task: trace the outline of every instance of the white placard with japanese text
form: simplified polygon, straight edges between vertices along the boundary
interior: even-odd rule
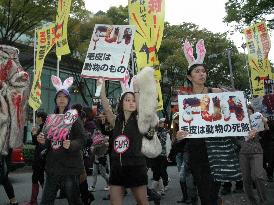
[[[180,130],[185,130],[189,132],[188,138],[220,137],[235,136],[247,136],[250,129],[250,123],[246,105],[246,100],[242,91],[238,91],[236,92],[210,93],[206,94],[188,95],[178,95],[179,113],[179,122]]]
[[[135,31],[135,27],[131,25],[114,25],[96,24],[93,32],[88,50],[83,67],[82,71],[81,76],[85,78],[92,78],[97,79],[102,77],[106,79],[113,80],[123,80],[127,69],[130,55]]]

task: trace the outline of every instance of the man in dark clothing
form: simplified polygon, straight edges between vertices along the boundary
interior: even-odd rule
[[[263,150],[263,164],[265,171],[266,169],[267,177],[269,182],[273,182],[273,178],[274,160],[274,131],[274,121],[272,120],[268,120],[269,130],[265,130],[259,133],[261,138],[261,140],[260,140]]]
[[[25,205],[37,205],[37,198],[39,191],[39,182],[42,188],[44,184],[45,159],[45,157],[41,155],[41,153],[44,149],[42,145],[40,145],[37,141],[37,137],[40,132],[41,132],[47,117],[47,114],[44,112],[37,112],[36,117],[36,122],[38,126],[38,128],[33,126],[32,131],[32,142],[35,146],[34,156],[32,166],[33,171],[32,180],[32,189],[31,198],[30,202]]]
[[[166,190],[168,185],[167,163],[167,151],[166,146],[167,138],[170,137],[168,131],[165,127],[165,118],[163,118],[159,120],[158,130],[157,131],[157,135],[161,143],[162,149],[162,151],[160,155],[153,159],[152,160],[152,169],[153,175],[152,188],[155,190],[161,178],[163,181],[163,186],[164,186],[163,190],[160,190],[161,195],[162,193],[163,195]]]

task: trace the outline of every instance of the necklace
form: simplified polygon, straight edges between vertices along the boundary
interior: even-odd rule
[[[194,93],[192,89],[193,94],[200,94],[204,93],[205,87],[205,85],[200,93],[195,93],[197,92]]]
[[[127,121],[123,121],[122,128],[122,134],[124,134],[125,127],[127,126],[128,120]]]

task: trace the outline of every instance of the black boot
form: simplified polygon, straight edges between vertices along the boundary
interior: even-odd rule
[[[182,198],[182,199],[177,201],[177,203],[182,203],[186,202],[188,198],[187,191],[187,187],[185,182],[180,182],[181,189],[183,197]]]
[[[84,180],[80,185],[80,187],[79,185],[82,200],[84,205],[90,205],[92,201],[96,200],[95,199],[94,196],[91,191],[88,190],[88,185],[87,180]]]
[[[157,193],[154,189],[151,189],[147,188],[147,194],[149,198],[148,200],[151,201],[155,201],[153,202],[157,201],[160,201],[161,199],[161,195]]]
[[[66,198],[66,195],[62,188],[61,187],[59,194],[60,195],[55,198],[59,199],[63,199]]]

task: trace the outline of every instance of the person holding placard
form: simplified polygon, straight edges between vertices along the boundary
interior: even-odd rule
[[[83,158],[81,152],[86,139],[82,121],[77,117],[78,115],[77,111],[69,110],[71,98],[68,89],[73,83],[73,78],[66,79],[63,84],[60,78],[52,75],[52,82],[57,91],[54,101],[56,106],[54,114],[49,115],[42,131],[43,132],[38,135],[37,140],[39,143],[47,145],[46,164],[45,168],[46,172],[46,179],[42,196],[41,205],[49,205],[53,204],[58,190],[60,188],[64,190],[69,205],[82,205],[79,186],[79,178],[84,169]]]
[[[138,205],[148,205],[147,192],[147,185],[148,181],[147,176],[147,169],[145,156],[141,151],[144,134],[141,134],[143,128],[147,125],[151,126],[151,122],[148,117],[144,125],[145,126],[140,126],[139,121],[141,117],[141,111],[140,113],[141,106],[139,103],[139,94],[142,95],[141,88],[141,82],[137,81],[138,77],[131,79],[133,87],[125,88],[118,104],[117,115],[115,116],[109,106],[109,103],[106,97],[104,79],[98,79],[98,85],[102,85],[101,93],[100,95],[105,114],[109,123],[114,127],[113,131],[113,135],[110,140],[112,142],[110,160],[110,177],[109,181],[110,185],[110,198],[111,204],[122,205],[125,191],[126,188],[130,188]],[[145,68],[138,74],[140,77],[140,73],[145,74],[147,78],[143,78],[149,82],[142,82],[146,85],[150,84],[152,88],[154,84],[155,92],[154,94],[155,98],[155,103],[151,103],[151,108],[148,102],[143,102],[147,105],[146,109],[150,109],[150,112],[156,115],[156,111],[157,103],[156,99],[157,95],[156,88],[156,84],[153,77],[154,69],[152,68]],[[155,121],[154,128],[159,121]]]
[[[255,134],[255,135],[247,137],[241,141],[240,158],[240,162],[243,178],[243,183],[245,192],[251,204],[252,205],[258,205],[258,204],[262,205],[266,203],[267,199],[266,192],[266,188],[264,182],[266,174],[263,168],[263,150],[260,143],[258,133]],[[252,128],[254,128],[259,132],[269,128],[267,123],[267,119],[262,114],[258,112],[254,113],[254,109],[249,104],[248,109]],[[258,194],[259,200],[259,204],[253,192],[253,182],[255,183]]]
[[[201,201],[201,205],[219,205],[223,203],[221,198],[218,195],[220,186],[220,182],[227,181],[236,181],[241,179],[241,176],[239,162],[232,147],[232,140],[228,138],[213,137],[215,138],[193,138],[187,139],[186,148],[189,154],[189,162],[190,168],[197,186],[199,196]],[[205,85],[207,77],[206,67],[203,63],[206,51],[203,40],[198,41],[196,48],[197,58],[195,59],[193,55],[193,49],[190,43],[187,40],[183,45],[184,54],[189,64],[187,72],[187,79],[191,88],[189,93],[185,94],[196,94],[219,93],[223,92],[223,90],[216,88],[210,88]],[[213,120],[214,117],[216,120],[220,119],[220,110],[213,110],[219,115],[211,115],[208,111],[209,102],[205,95],[199,104],[201,109],[200,112],[203,120],[209,122]],[[190,133],[183,131],[178,131],[176,136],[178,140],[184,139]],[[186,115],[185,120],[192,120],[190,115]],[[225,152],[227,154],[226,158],[222,157]],[[229,172],[221,173],[225,170],[229,170]],[[231,160],[227,160],[228,156]],[[251,135],[254,135],[252,131]],[[218,169],[214,168],[218,166]]]

